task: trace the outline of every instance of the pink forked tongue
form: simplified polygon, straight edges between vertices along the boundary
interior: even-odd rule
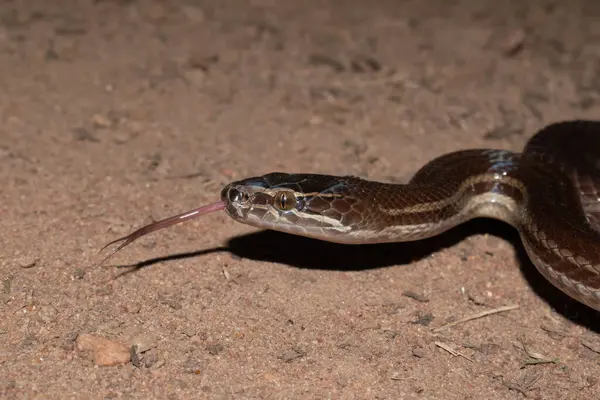
[[[208,213],[224,209],[226,204],[222,201],[220,201],[215,203],[199,207],[189,211],[161,220],[142,227],[128,235],[117,239],[105,245],[100,251],[102,251],[111,245],[122,241],[122,243],[109,253],[99,265],[103,264],[116,253],[139,238],[155,231],[201,216]]]

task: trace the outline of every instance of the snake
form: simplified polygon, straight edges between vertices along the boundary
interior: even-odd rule
[[[121,242],[104,260],[142,236],[213,211],[224,210],[233,220],[258,228],[278,231],[320,240],[351,245],[414,241],[438,235],[473,218],[490,218],[505,222],[516,228],[528,256],[541,275],[568,296],[600,312],[600,121],[578,119],[555,122],[543,127],[529,139],[521,152],[489,148],[460,150],[438,156],[419,169],[408,182],[401,184],[368,180],[353,176],[338,176],[321,174],[276,172],[231,182],[222,189],[219,201],[152,223],[107,244],[103,249],[115,243]]]

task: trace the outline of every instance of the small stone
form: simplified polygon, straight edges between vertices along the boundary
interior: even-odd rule
[[[141,365],[141,358],[137,351],[137,347],[135,345],[130,348],[131,361],[132,365],[139,368]]]
[[[129,362],[131,358],[130,348],[122,343],[90,334],[82,334],[77,337],[76,346],[78,351],[91,353],[95,364],[99,366],[112,366]]]
[[[429,313],[419,313],[416,320],[411,323],[416,324],[424,326],[429,326],[430,324],[434,319],[434,318],[433,314]]]
[[[38,314],[39,318],[43,323],[47,324],[52,322],[56,319],[58,314],[58,310],[54,307],[50,305],[42,305],[39,309]]]
[[[429,299],[425,296],[421,294],[408,290],[403,292],[403,295],[410,298],[420,302],[425,303],[429,302]]]
[[[20,267],[25,269],[34,267],[39,261],[39,258],[29,257],[24,257],[20,259],[19,258],[18,263]]]
[[[419,358],[423,358],[425,357],[425,353],[422,347],[416,347],[412,349],[412,355],[415,357]]]
[[[97,128],[110,128],[112,125],[112,123],[108,118],[104,116],[99,114],[95,114],[92,118],[92,124]]]
[[[146,368],[157,367],[159,366],[158,361],[159,363],[159,358],[157,352],[154,350],[149,350],[144,356],[143,363]]]
[[[144,333],[135,337],[129,342],[131,346],[136,346],[137,353],[143,353],[157,346],[157,342],[158,340],[156,336],[151,334]]]
[[[125,311],[132,314],[136,314],[140,312],[141,310],[141,304],[137,302],[129,302],[124,305],[124,307]]]
[[[216,342],[218,343],[215,343],[207,345],[206,350],[212,355],[216,355],[220,353],[220,352],[224,350],[224,345],[220,343]]]
[[[76,268],[73,273],[73,275],[72,275],[74,279],[83,279],[85,276],[85,270],[84,270],[81,268]]]
[[[183,328],[182,326],[181,332],[188,337],[192,338],[192,337],[196,336],[197,332],[195,328],[195,327],[188,326],[184,326]]]
[[[63,337],[60,343],[60,347],[66,351],[70,351],[74,350],[75,346],[75,342],[78,336],[77,332],[70,332]]]

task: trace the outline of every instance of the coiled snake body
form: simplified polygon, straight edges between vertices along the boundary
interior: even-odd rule
[[[338,243],[355,244],[412,241],[436,235],[472,218],[487,217],[502,220],[518,229],[528,255],[542,275],[569,296],[600,311],[600,122],[586,121],[567,121],[550,125],[538,132],[528,143],[522,153],[489,149],[464,150],[444,155],[428,163],[406,184],[389,184],[356,178],[325,175],[274,173],[230,183],[222,190],[220,202],[153,223],[111,243],[123,241],[107,258],[136,239],[150,232],[223,208],[234,219],[245,224]]]

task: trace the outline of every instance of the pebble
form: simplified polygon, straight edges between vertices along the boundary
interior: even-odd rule
[[[30,257],[24,257],[20,259],[19,258],[18,263],[20,267],[25,269],[34,267],[39,261],[39,259],[38,258]]]
[[[90,334],[82,334],[77,337],[76,346],[77,350],[81,352],[90,352],[93,358],[94,363],[99,366],[112,366],[129,362],[131,358],[130,348],[122,343]]]
[[[207,345],[206,350],[212,355],[217,355],[225,349],[223,348],[225,348],[223,344],[216,342],[218,343],[214,343]]]
[[[152,334],[147,333],[143,333],[135,337],[128,342],[132,346],[136,346],[137,352],[139,353],[143,353],[157,346],[158,342],[157,336]]]
[[[97,128],[110,128],[112,125],[112,123],[108,118],[104,116],[99,114],[95,114],[92,118],[92,124]]]
[[[50,305],[43,305],[39,307],[38,314],[39,320],[46,324],[53,322],[57,317],[58,315],[58,310],[54,307]]]
[[[142,307],[140,303],[134,302],[127,302],[124,306],[124,310],[129,313],[134,314],[136,314],[140,312]]]
[[[420,358],[424,358],[426,354],[422,347],[414,347],[412,350],[412,355],[415,357]]]
[[[144,361],[144,366],[147,368],[156,367],[154,368],[160,367],[160,361],[157,352],[154,350],[149,350],[144,356],[143,363]]]
[[[67,351],[71,351],[74,350],[75,344],[75,340],[76,342],[78,336],[76,332],[70,332],[64,336],[60,342],[59,346],[63,349]]]

